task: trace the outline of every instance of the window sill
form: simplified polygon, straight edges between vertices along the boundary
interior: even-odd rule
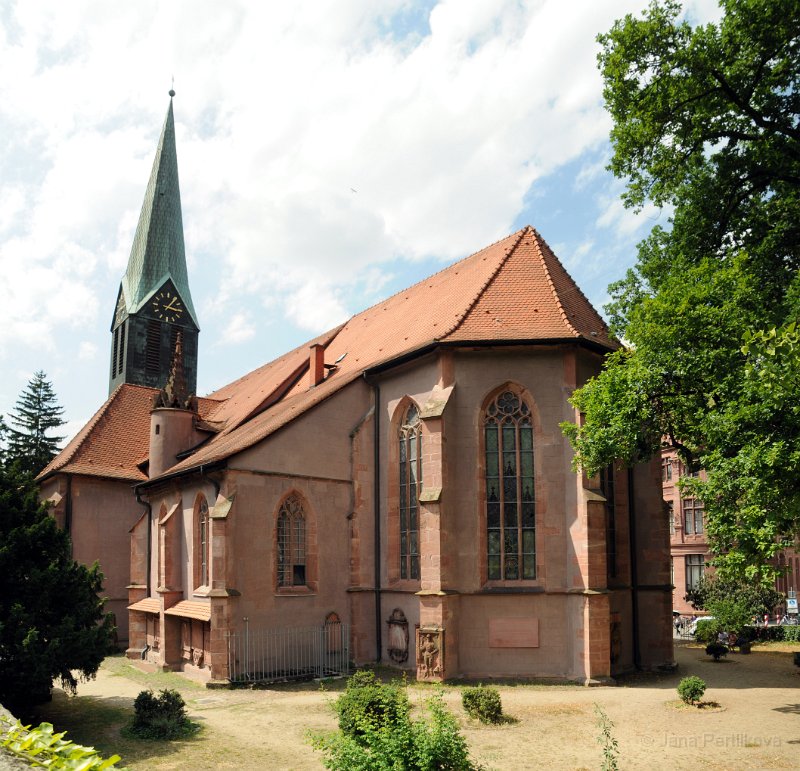
[[[401,592],[406,591],[411,592],[415,592],[419,590],[422,582],[418,579],[397,579],[390,579],[387,586],[384,589],[388,591],[397,591]]]
[[[210,592],[211,590],[209,586],[200,586],[193,590],[192,595],[195,597],[199,597],[206,598],[210,596]]]
[[[545,588],[540,580],[521,580],[513,581],[509,580],[507,581],[487,581],[480,590],[483,593],[502,593],[525,592],[544,592]]]
[[[274,596],[278,597],[285,596],[316,596],[316,591],[310,587],[306,586],[298,586],[296,587],[281,587],[276,590]]]

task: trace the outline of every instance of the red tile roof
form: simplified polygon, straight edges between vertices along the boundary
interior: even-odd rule
[[[157,389],[131,384],[121,384],[81,430],[43,471],[36,477],[41,480],[58,472],[141,482],[148,478],[139,467],[149,454],[150,412]],[[202,419],[218,404],[208,399],[199,399],[197,405]]]
[[[252,446],[372,368],[437,343],[492,341],[550,341],[583,340],[611,351],[619,346],[609,335],[607,327],[540,235],[528,226],[354,316],[342,326],[319,337],[212,394],[210,398],[226,400],[210,418],[225,421],[225,428],[202,448],[169,471],[173,473],[223,459]],[[343,357],[337,367],[318,387],[308,388],[309,346],[315,342],[325,345],[325,361],[330,364]],[[292,377],[296,381],[283,393]],[[267,409],[253,409],[261,404]]]
[[[536,230],[526,227],[354,316],[343,325],[321,335],[200,400],[200,416],[206,425],[220,430],[200,448],[166,473],[175,473],[226,458],[248,448],[296,418],[370,369],[439,344],[466,342],[584,341],[610,351],[620,345],[609,336],[607,327]],[[142,481],[147,479],[138,466],[149,451],[149,414],[155,389],[123,384],[68,446],[42,473],[39,479],[59,471]],[[323,344],[326,364],[341,360],[318,386],[308,387],[309,346]]]

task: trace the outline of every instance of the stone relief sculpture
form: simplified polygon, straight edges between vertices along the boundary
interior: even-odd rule
[[[417,632],[417,680],[444,680],[443,643],[444,630],[436,628],[419,628]]]

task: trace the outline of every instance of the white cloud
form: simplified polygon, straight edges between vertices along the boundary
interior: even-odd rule
[[[602,105],[595,36],[627,12],[640,12],[641,0],[597,0],[570,14],[559,0],[442,0],[434,5],[403,0],[297,0],[291,3],[127,0],[18,1],[5,5],[0,33],[0,132],[7,142],[0,150],[0,270],[8,288],[0,334],[0,361],[5,362],[19,344],[71,360],[80,355],[89,329],[97,329],[97,349],[105,348],[114,294],[126,262],[167,101],[170,76],[175,75],[175,113],[187,253],[193,288],[202,272],[205,289],[195,299],[206,339],[245,343],[266,324],[264,308],[316,333],[354,312],[353,302],[381,289],[401,261],[460,257],[508,233],[542,177],[604,144],[610,124]],[[609,202],[598,226],[623,233],[634,225]],[[594,171],[586,167],[578,184],[594,182]],[[696,0],[694,5],[709,14],[710,0]],[[106,365],[94,356],[101,379]]]
[[[216,345],[237,344],[248,340],[254,336],[256,330],[247,313],[236,313],[232,317],[223,331],[220,339]]]
[[[639,211],[626,208],[619,197],[606,197],[603,204],[604,209],[596,221],[596,225],[601,228],[609,228],[614,232],[617,238],[624,238],[632,236],[647,229],[648,230],[658,223],[668,228],[668,218],[663,208],[648,203]]]

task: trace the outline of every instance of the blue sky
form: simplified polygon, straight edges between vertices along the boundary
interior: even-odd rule
[[[298,0],[289,4],[248,0],[174,2],[99,0],[0,2],[0,269],[5,296],[0,338],[0,413],[8,413],[33,372],[43,368],[54,385],[72,434],[107,398],[111,318],[119,282],[124,271],[174,76],[177,146],[190,284],[201,327],[198,390],[202,396],[394,292],[529,223],[538,229],[597,308],[607,301],[607,286],[635,262],[635,245],[656,222],[666,223],[669,213],[649,208],[637,216],[619,203],[622,185],[606,171],[610,122],[603,108],[595,37],[625,13],[640,13],[646,0]],[[713,20],[719,13],[715,0],[691,0],[686,10],[695,21]]]

